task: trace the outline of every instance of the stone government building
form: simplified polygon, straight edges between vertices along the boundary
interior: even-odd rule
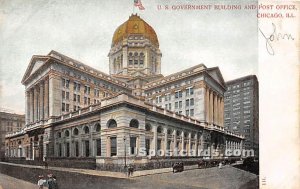
[[[25,85],[26,101],[26,125],[21,131],[6,136],[6,156],[11,157],[23,157],[28,160],[57,159],[61,161],[77,158],[86,159],[92,158],[96,163],[98,167],[105,169],[107,165],[124,166],[125,162],[140,165],[157,162],[157,158],[167,161],[176,159],[175,154],[171,154],[172,158],[140,156],[135,154],[139,149],[144,148],[147,154],[152,150],[176,150],[189,152],[193,150],[198,151],[210,148],[209,158],[214,158],[214,152],[224,153],[225,149],[242,149],[244,137],[233,133],[224,129],[224,94],[226,86],[221,73],[218,67],[209,68],[201,64],[165,77],[161,73],[161,59],[162,55],[159,49],[159,41],[153,28],[137,15],[131,15],[128,20],[117,28],[113,36],[111,48],[109,52],[109,75],[95,69],[55,51],[51,51],[48,55],[34,55],[31,60],[22,80],[22,84]]]

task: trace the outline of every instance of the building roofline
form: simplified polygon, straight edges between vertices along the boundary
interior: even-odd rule
[[[256,75],[249,75],[247,76],[246,76],[238,78],[232,80],[226,81],[226,85],[233,84],[237,82],[238,82],[249,79],[255,79],[257,82],[258,80]]]

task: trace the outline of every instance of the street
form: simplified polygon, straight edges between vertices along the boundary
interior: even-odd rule
[[[117,178],[102,176],[98,176],[90,174],[85,174],[63,171],[38,169],[34,168],[10,166],[8,165],[0,165],[1,172],[10,175],[8,176],[1,174],[0,183],[2,189],[9,189],[20,188],[24,189],[29,188],[37,188],[36,183],[38,179],[38,175],[46,175],[51,173],[57,176],[57,181],[60,189],[83,189],[81,188],[98,189],[112,188],[116,189],[120,188],[133,189],[137,189],[141,188],[150,189],[154,188],[159,189],[161,188],[166,189],[179,189],[183,188],[190,189],[234,189],[232,188],[240,189],[254,189],[258,188],[258,176],[254,174],[229,166],[221,169],[216,167],[205,169],[197,169],[182,171],[184,172],[174,173],[170,172],[137,177],[132,177],[128,179]],[[23,180],[16,179],[9,176],[14,176]],[[31,181],[31,183],[23,181],[24,180]]]

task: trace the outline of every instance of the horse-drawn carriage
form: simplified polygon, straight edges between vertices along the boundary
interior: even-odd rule
[[[178,172],[182,172],[184,170],[184,166],[182,162],[178,162],[180,163],[174,163],[172,167],[173,169],[173,173]]]

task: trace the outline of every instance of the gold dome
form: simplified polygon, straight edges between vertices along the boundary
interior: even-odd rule
[[[136,14],[137,15],[132,14],[126,22],[125,22],[116,29],[113,36],[112,42],[112,46],[121,41],[125,38],[129,36],[131,34],[139,34],[150,40],[151,43],[158,47],[159,46],[158,39],[156,33],[153,28]]]

